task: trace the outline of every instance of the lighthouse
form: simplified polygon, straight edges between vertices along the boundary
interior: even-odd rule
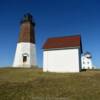
[[[86,54],[85,52],[81,58],[82,64],[82,69],[93,69],[94,68],[92,62],[92,56],[90,52],[86,52]]]
[[[35,42],[36,44],[35,39],[35,23],[33,19],[32,21],[32,15],[28,13],[26,14],[25,14],[20,23],[20,30],[19,37],[16,50],[15,55],[14,61],[13,63],[13,67],[22,67],[29,68],[33,66],[36,66],[36,47]]]

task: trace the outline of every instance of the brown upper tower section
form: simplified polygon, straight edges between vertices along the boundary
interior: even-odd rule
[[[26,13],[21,21],[20,32],[20,34],[18,42],[26,42],[35,43],[35,23],[36,22],[32,21],[32,15],[28,13],[27,14]]]

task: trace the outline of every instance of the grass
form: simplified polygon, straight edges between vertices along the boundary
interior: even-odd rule
[[[46,72],[48,73],[43,73],[41,69],[33,68],[29,69],[17,68],[4,68],[0,69],[0,100],[98,100],[100,97],[100,71],[89,71],[78,73],[52,73]]]

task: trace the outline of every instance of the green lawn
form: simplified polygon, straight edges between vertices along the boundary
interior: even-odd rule
[[[18,69],[10,68],[2,68],[4,69],[0,69],[0,100],[99,100],[100,98],[100,71],[89,71],[78,73],[62,73],[64,74],[58,73],[43,73],[41,69],[32,68],[30,69],[22,69],[16,68]]]

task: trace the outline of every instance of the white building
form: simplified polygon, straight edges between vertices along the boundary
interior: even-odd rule
[[[92,62],[92,56],[89,52],[85,52],[87,53],[84,53],[81,59],[82,63],[82,69],[93,69],[94,68]]]
[[[54,38],[50,38],[44,43],[43,50],[44,48],[43,55],[43,71],[46,72],[80,72],[81,68],[81,56],[82,50],[81,39],[80,35],[76,35],[78,36],[70,36],[60,37]]]
[[[36,52],[35,37],[35,33],[34,29],[35,31],[34,27],[35,29],[35,24],[32,20],[32,16],[30,14],[26,14],[25,16],[24,14],[24,17],[21,22],[20,33],[19,39],[17,45],[15,56],[13,64],[13,67],[28,67],[35,66],[36,64]]]

